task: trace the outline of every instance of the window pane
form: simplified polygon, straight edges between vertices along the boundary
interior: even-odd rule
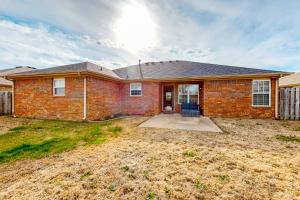
[[[64,88],[65,86],[65,80],[63,79],[59,79],[55,80],[54,78],[54,87],[57,88]]]
[[[189,90],[189,94],[192,95],[198,95],[198,90],[199,92],[198,85],[189,85],[188,90]]]
[[[180,103],[189,103],[187,102],[188,98],[188,95],[180,95],[181,101],[180,99]]]
[[[263,105],[264,105],[268,106],[269,104],[269,94],[263,94]]]
[[[269,92],[269,81],[264,81],[264,92]]]
[[[182,103],[198,103],[199,85],[197,84],[182,84],[178,86],[178,92],[179,98],[178,100],[179,104]]]
[[[179,85],[179,94],[188,94],[188,89],[187,85]]]
[[[259,105],[268,106],[269,104],[269,94],[254,94],[253,97],[253,105]]]
[[[253,92],[258,92],[258,82],[257,81],[253,81]]]
[[[190,103],[198,103],[198,95],[190,95]]]
[[[54,91],[55,95],[58,96],[64,96],[65,94],[65,89],[63,88],[55,88]]]
[[[263,86],[264,86],[262,81],[259,81],[258,84],[258,90],[259,92],[263,92]]]
[[[141,94],[141,90],[131,90],[131,95],[134,96],[140,96]]]
[[[131,83],[131,90],[141,90],[141,83]]]
[[[172,92],[166,92],[166,101],[171,101],[172,99]]]

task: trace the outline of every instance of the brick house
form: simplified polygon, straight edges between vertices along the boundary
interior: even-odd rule
[[[145,63],[112,70],[87,62],[25,72],[8,76],[13,82],[13,106],[14,114],[19,117],[26,117],[74,120],[100,120],[120,115],[156,115],[167,109],[173,112],[180,112],[180,104],[193,102],[199,105],[201,112],[204,116],[237,117],[260,118],[275,118],[277,111],[277,93],[279,77],[287,73],[267,70],[238,67],[183,61],[166,61]]]

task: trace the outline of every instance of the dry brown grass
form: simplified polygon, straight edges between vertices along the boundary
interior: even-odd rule
[[[149,198],[162,199],[244,199],[252,200],[263,199],[282,199],[291,200],[300,198],[300,144],[295,142],[286,142],[276,139],[276,135],[293,135],[300,136],[299,122],[284,122],[272,120],[224,119],[218,118],[213,120],[226,132],[222,134],[160,129],[135,128],[146,118],[140,117],[126,119],[116,122],[118,126],[123,126],[123,134],[103,144],[85,147],[81,147],[71,151],[49,157],[36,160],[25,160],[0,165],[0,199],[145,199]]]

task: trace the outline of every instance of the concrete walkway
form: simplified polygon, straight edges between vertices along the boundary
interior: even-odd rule
[[[183,117],[179,114],[177,113],[173,113],[175,114],[161,114],[151,117],[150,119],[139,125],[139,127],[143,127],[162,128],[174,129],[191,130],[209,132],[222,132],[222,131],[210,118],[201,116],[202,117]]]

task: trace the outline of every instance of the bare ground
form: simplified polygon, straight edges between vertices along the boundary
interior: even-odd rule
[[[115,123],[123,127],[124,133],[119,137],[98,145],[81,147],[71,151],[36,160],[24,160],[0,165],[0,199],[144,199],[148,198],[163,199],[245,199],[249,200],[270,199],[278,199],[287,200],[300,199],[300,144],[296,142],[286,142],[275,139],[276,134],[300,136],[300,122],[286,122],[270,120],[226,119],[218,118],[213,120],[224,130],[223,134],[215,133],[145,128],[135,127],[147,118],[142,117],[125,119]],[[186,154],[187,150],[192,153]]]

